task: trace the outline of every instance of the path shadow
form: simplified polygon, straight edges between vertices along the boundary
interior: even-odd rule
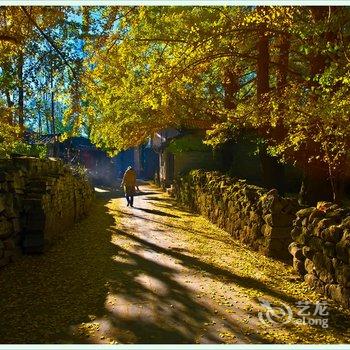
[[[263,292],[265,294],[276,298],[282,301],[290,303],[294,303],[299,300],[287,294],[278,291],[271,288],[267,285],[258,280],[253,277],[244,277],[237,275],[226,269],[202,261],[196,257],[185,254],[176,250],[168,249],[162,247],[132,234],[128,233],[124,230],[117,229],[116,232],[120,235],[124,236],[131,240],[138,242],[143,246],[151,249],[156,252],[168,255],[176,259],[185,267],[198,271],[206,273],[208,277],[210,277],[222,281],[229,284],[236,284],[248,289],[252,289]]]
[[[110,263],[110,258],[115,252],[115,248],[110,242],[110,233],[109,229],[114,223],[113,217],[107,213],[105,199],[97,199],[92,208],[91,215],[64,233],[57,244],[46,251],[44,255],[32,256],[20,256],[17,261],[0,270],[1,287],[0,292],[0,343],[56,343],[89,342],[89,338],[83,337],[78,339],[72,336],[71,332],[74,325],[91,321],[89,315],[103,315],[105,311],[105,298],[108,291],[106,283],[117,271],[115,266]]]
[[[204,231],[201,231],[188,226],[181,226],[173,224],[170,224],[166,222],[160,220],[150,219],[149,217],[141,216],[143,215],[138,215],[132,212],[128,212],[120,210],[113,210],[114,213],[119,213],[120,216],[134,217],[138,219],[147,221],[155,223],[158,225],[161,225],[166,227],[184,230],[189,233],[195,235],[199,234],[200,235],[211,240],[219,241],[226,244],[236,245],[242,246],[242,244],[243,243],[234,241],[229,235],[227,239],[223,239],[215,237],[216,236],[206,234]],[[161,229],[157,228],[158,231],[162,231]]]
[[[136,209],[150,214],[164,216],[174,218],[180,218],[180,216],[175,215],[158,210],[154,209],[150,209],[138,207],[135,207],[134,205],[133,209]]]
[[[223,281],[227,284],[239,285],[244,288],[264,293],[264,297],[271,297],[278,300],[278,302],[286,303],[294,309],[296,304],[300,300],[288,294],[272,288],[268,285],[251,276],[239,276],[226,269],[205,262],[194,256],[184,254],[185,250],[174,248],[165,248],[139,237],[122,230],[117,229],[116,231],[119,235],[124,236],[137,243],[146,250],[167,255],[177,260],[185,268],[205,274],[209,278]],[[340,337],[344,335],[344,331],[348,331],[350,324],[349,313],[345,310],[337,308],[333,302],[328,303],[329,319],[328,328]],[[266,339],[253,335],[253,341],[265,343]],[[311,315],[317,308],[317,304],[309,303]],[[295,326],[288,322],[281,327],[292,330]],[[231,330],[237,332],[236,326],[230,323]],[[164,283],[164,276],[154,276]],[[319,328],[319,325],[314,323],[313,328]],[[196,303],[192,300],[195,299],[193,293],[191,303]],[[195,310],[193,304],[189,310]],[[152,267],[149,272],[155,273]],[[256,298],[254,298],[259,305],[260,301]],[[137,259],[142,259],[139,255]],[[321,295],[319,299],[324,299]],[[171,285],[174,281],[168,283]],[[187,294],[188,300],[191,300]],[[295,312],[300,311],[298,308]],[[168,301],[173,303],[173,300]],[[206,311],[210,313],[211,310]],[[128,254],[134,254],[129,252]],[[256,317],[258,315],[252,315]]]
[[[143,200],[152,201],[168,202],[168,198],[163,197],[151,196],[152,197],[148,197]]]
[[[101,187],[95,187],[95,195],[98,199],[102,199],[106,201],[108,201],[112,199],[124,198],[125,196],[123,190],[119,187],[99,186]],[[134,197],[145,196],[156,194],[158,194],[158,192],[150,191],[145,191],[139,190],[141,191],[136,192],[134,196]]]
[[[161,207],[172,207],[185,213],[191,216],[196,215],[194,216],[199,216],[199,214],[190,209],[184,205],[181,204],[173,198],[169,196],[168,197],[150,196],[152,197],[147,197],[143,199],[150,202],[152,202],[153,205]]]
[[[129,262],[115,262],[120,272],[118,280],[110,285],[110,291],[117,296],[123,296],[126,305],[118,305],[110,309],[109,321],[115,336],[119,337],[124,335],[123,342],[130,342],[131,338],[134,342],[151,343],[164,343],[169,344],[194,343],[203,336],[206,343],[223,343],[223,339],[215,332],[205,326],[213,321],[213,311],[205,303],[201,303],[191,290],[176,280],[177,269],[163,265],[159,262],[124,248],[117,244],[118,253],[128,257]],[[242,324],[226,321],[225,325],[233,334],[242,335]],[[248,342],[263,343],[267,341],[259,335],[253,335],[245,340]],[[143,275],[163,287],[157,289],[142,282]],[[142,312],[137,312],[137,305],[142,305]],[[134,309],[134,313],[129,312]]]
[[[230,271],[202,261],[197,257],[191,256],[177,249],[167,249],[128,232],[117,228],[113,215],[117,212],[107,207],[108,197],[98,195],[91,215],[67,232],[59,244],[40,256],[24,256],[0,271],[1,288],[0,293],[0,343],[59,343],[95,344],[104,342],[106,338],[96,337],[90,333],[90,325],[101,324],[101,330],[111,339],[121,343],[193,343],[200,341],[211,343],[222,343],[223,339],[210,326],[215,316],[228,330],[247,343],[269,343],[268,339],[263,335],[253,334],[241,336],[246,331],[240,319],[221,320],[221,313],[214,315],[211,306],[198,299],[194,291],[178,279],[178,265],[166,265],[156,257],[160,254],[164,254],[194,272],[202,271],[209,277],[263,292],[284,301],[293,302],[294,298],[276,291],[253,277],[242,277],[234,274]],[[108,300],[113,297],[117,298],[117,303],[113,305]],[[132,250],[132,244],[140,246],[138,251]],[[119,238],[111,241],[111,237],[116,234]]]
[[[133,217],[138,219],[147,221],[162,225],[166,227],[179,229],[184,230],[186,230],[186,227],[183,227],[172,224],[159,220],[151,219],[148,217],[142,216],[142,214],[140,215],[138,215],[133,212],[128,212],[120,210],[112,210],[113,213],[119,213],[122,217],[125,216],[132,218]],[[191,229],[192,232],[202,233],[202,231]]]

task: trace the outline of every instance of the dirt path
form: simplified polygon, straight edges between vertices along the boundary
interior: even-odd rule
[[[144,194],[135,198],[134,208],[127,208],[119,192],[107,192],[99,193],[91,215],[71,230],[43,256],[23,256],[15,263],[0,271],[0,343],[297,343],[313,343],[350,342],[349,314],[329,304],[329,327],[324,329],[319,325],[299,325],[297,301],[310,302],[309,310],[314,311],[315,303],[322,299],[294,276],[290,267],[251,251],[231,239],[229,235],[202,218],[177,207],[168,196],[149,186],[141,186]],[[266,309],[261,304],[261,298],[278,305],[286,304],[293,310],[293,317],[289,322],[263,323],[258,316],[259,312],[265,313]]]

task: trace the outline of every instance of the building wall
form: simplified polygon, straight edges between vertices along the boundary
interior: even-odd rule
[[[142,171],[141,160],[141,152],[140,147],[136,147],[132,150],[134,150],[134,169],[138,177],[140,177]]]
[[[181,174],[193,169],[212,169],[216,167],[216,161],[213,156],[212,152],[197,152],[194,151],[190,152],[179,153],[174,156],[174,178]]]
[[[121,152],[114,158],[117,174],[121,178],[128,166],[132,166],[136,172],[138,178],[147,179],[153,179],[156,172],[158,172],[159,167],[158,162],[159,164],[158,154],[151,148],[146,145],[141,145],[141,146],[129,149]]]
[[[159,156],[152,148],[148,147],[144,147],[142,150],[141,160],[142,168],[142,172],[141,177],[148,180],[150,179],[154,179],[155,175],[155,174],[159,172]]]
[[[191,170],[196,169],[202,169],[211,170],[217,168],[218,164],[218,160],[214,157],[212,152],[201,152],[195,151],[185,152],[181,152],[173,154],[167,150],[163,150],[159,155],[159,168],[160,182],[163,187],[168,187],[172,183],[175,178],[184,173]]]
[[[168,187],[171,183],[174,177],[174,173],[173,170],[174,168],[172,163],[174,162],[173,155],[169,152],[166,150],[164,150],[159,153],[159,181],[161,186],[164,187]]]

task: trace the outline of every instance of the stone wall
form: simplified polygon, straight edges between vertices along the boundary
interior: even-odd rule
[[[75,175],[70,168],[59,160],[51,159],[40,159],[28,157],[19,157],[0,160],[0,267],[12,261],[21,249],[25,253],[40,253],[46,247],[60,238],[60,233],[87,214],[93,197],[93,189],[87,181],[79,175]]]
[[[288,248],[293,256],[293,264],[296,271],[304,277],[305,281],[319,292],[334,300],[342,305],[346,307],[350,307],[350,209],[344,209],[335,204],[324,202],[319,202],[316,207],[306,208],[301,210],[296,213],[297,217],[294,223],[294,227],[292,231],[292,237],[294,241]]]
[[[291,242],[291,235],[292,223],[295,217],[295,212],[300,208],[294,199],[280,197],[275,189],[270,191],[256,186],[247,184],[246,181],[233,178],[222,175],[218,172],[207,172],[200,170],[195,170],[177,179],[174,183],[172,192],[176,199],[193,210],[205,216],[212,222],[228,232],[236,239],[241,241],[253,249],[258,250],[268,256],[279,259],[291,259],[288,250],[288,246]]]

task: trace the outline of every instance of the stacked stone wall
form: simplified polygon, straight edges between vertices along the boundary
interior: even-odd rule
[[[291,231],[295,213],[299,208],[296,200],[279,196],[276,190],[269,191],[260,187],[248,184],[243,180],[237,179],[222,175],[218,172],[207,172],[200,170],[194,170],[175,180],[172,193],[180,202],[195,211],[205,216],[212,222],[228,232],[236,239],[241,241],[251,248],[271,257],[284,260],[291,259],[287,248],[291,242]]]
[[[283,260],[287,260],[292,257],[294,270],[299,273],[312,288],[343,306],[349,308],[350,304],[350,208],[342,208],[333,203],[325,202],[319,202],[316,207],[301,208],[294,199],[280,197],[275,190],[269,191],[259,187],[247,184],[246,181],[224,176],[217,172],[207,172],[200,170],[194,170],[176,180],[171,192],[177,200],[191,209],[205,216],[212,222],[228,232],[234,237],[253,249],[261,251],[265,255]]]
[[[40,253],[49,244],[60,238],[60,233],[87,214],[93,198],[93,189],[88,182],[82,177],[73,173],[71,169],[59,160],[53,159],[42,159],[27,157],[19,157],[0,160],[0,266],[4,266],[16,257],[21,250],[25,253]]]
[[[296,213],[296,218],[292,232],[293,243],[288,247],[293,257],[293,264],[296,271],[304,277],[305,281],[319,292],[334,300],[342,305],[346,307],[350,307],[350,209],[344,209],[335,204],[324,202],[319,202],[316,207],[304,208]]]

